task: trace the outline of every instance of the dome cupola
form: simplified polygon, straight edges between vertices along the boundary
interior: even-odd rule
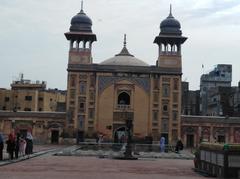
[[[83,8],[83,3],[82,1],[81,8],[80,12],[71,19],[70,33],[71,32],[92,32],[92,20],[84,13]]]
[[[180,22],[176,19],[173,17],[172,12],[172,7],[170,4],[170,12],[168,17],[161,22],[160,27],[160,34],[175,35],[180,35],[182,34]]]
[[[149,66],[148,64],[141,60],[135,57],[131,54],[129,52],[127,48],[126,47],[126,33],[124,36],[124,45],[120,53],[115,55],[115,56],[100,63],[100,65],[112,65],[129,66]]]

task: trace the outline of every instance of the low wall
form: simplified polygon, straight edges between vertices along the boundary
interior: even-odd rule
[[[200,145],[199,150],[196,154],[195,161],[195,167],[201,171],[205,172],[212,176],[216,176],[222,178],[240,178],[240,144],[218,144],[204,143]]]

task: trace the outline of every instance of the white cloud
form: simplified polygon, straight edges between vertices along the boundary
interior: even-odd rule
[[[120,51],[122,47],[123,34],[127,33],[129,51],[137,57],[153,65],[157,57],[157,47],[153,42],[154,38],[160,31],[159,27],[160,23],[169,13],[169,3],[173,3],[173,15],[181,22],[183,34],[189,37],[188,41],[183,46],[183,76],[189,79],[191,88],[198,89],[200,76],[202,72],[200,64],[204,63],[206,68],[209,69],[216,64],[225,62],[233,64],[233,73],[234,85],[239,81],[240,73],[236,68],[240,66],[238,58],[238,43],[240,39],[239,34],[240,27],[239,20],[240,2],[237,0],[171,0],[130,0],[89,0],[84,2],[84,11],[93,19],[93,29],[97,36],[98,40],[93,47],[94,61],[99,62],[114,55]],[[17,76],[19,72],[24,72],[26,77],[34,80],[38,79],[48,81],[48,87],[66,88],[66,73],[67,63],[68,43],[63,34],[69,29],[71,19],[80,9],[80,0],[23,0],[0,0],[0,21],[2,22],[0,26],[0,54],[1,60],[0,73],[1,87],[8,87],[12,79],[12,76]]]

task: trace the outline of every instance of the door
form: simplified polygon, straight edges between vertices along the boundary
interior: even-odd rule
[[[59,142],[59,131],[57,130],[52,130],[51,139],[51,143],[54,144],[58,144]]]
[[[192,134],[187,134],[187,148],[191,148],[194,147],[194,135]]]
[[[217,142],[220,143],[225,143],[225,136],[223,135],[218,135]]]
[[[84,142],[84,131],[78,131],[77,136],[77,143],[82,142]]]
[[[19,132],[21,137],[26,138],[27,134],[27,129],[20,129]]]

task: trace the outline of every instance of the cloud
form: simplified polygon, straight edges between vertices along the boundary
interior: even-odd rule
[[[173,4],[173,16],[181,22],[183,35],[190,37],[183,46],[183,66],[184,77],[188,77],[191,86],[196,89],[199,85],[199,80],[201,73],[201,64],[204,63],[206,68],[221,62],[228,62],[240,67],[240,63],[236,60],[238,57],[238,43],[240,39],[239,34],[240,26],[239,22],[240,10],[240,0],[170,0],[130,0],[88,0],[84,2],[84,11],[90,16],[93,21],[93,31],[96,33],[98,41],[93,44],[93,55],[95,63],[111,57],[120,51],[122,47],[123,34],[127,33],[128,45],[128,50],[138,58],[143,60],[152,65],[155,64],[158,53],[158,46],[152,43],[155,37],[160,31],[159,26],[161,21],[166,18],[169,12],[169,2]],[[1,60],[0,73],[1,87],[8,87],[12,79],[12,76],[17,76],[19,72],[24,72],[26,77],[35,80],[41,80],[48,81],[48,86],[53,88],[57,87],[62,89],[66,88],[66,74],[68,50],[68,42],[64,37],[63,33],[68,31],[71,18],[79,12],[81,2],[78,0],[10,0],[0,0],[0,29],[0,50]],[[234,70],[234,83],[239,80],[240,72]]]

